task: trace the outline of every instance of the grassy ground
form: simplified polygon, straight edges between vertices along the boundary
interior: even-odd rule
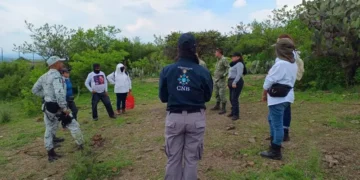
[[[284,161],[272,161],[261,158],[258,154],[263,150],[267,149],[268,142],[264,140],[268,135],[268,127],[266,119],[267,111],[266,105],[260,101],[263,76],[248,76],[245,81],[246,86],[241,97],[241,120],[233,123],[225,117],[210,111],[207,112],[207,128],[205,136],[205,151],[199,167],[199,179],[223,179],[227,180],[254,179],[360,179],[360,127],[359,96],[356,88],[339,94],[330,92],[296,92],[297,102],[292,106],[293,116],[291,131],[291,141],[283,145]],[[77,179],[81,180],[90,179],[132,179],[136,180],[149,179],[163,179],[166,157],[163,151],[164,133],[165,105],[160,103],[157,97],[157,79],[149,79],[134,82],[133,92],[136,98],[136,108],[114,120],[108,119],[104,107],[99,103],[100,120],[96,122],[91,121],[90,95],[86,93],[75,100],[80,109],[79,119],[86,143],[85,151],[81,152],[75,151],[75,146],[68,131],[59,130],[58,135],[67,139],[56,151],[65,156],[54,163],[48,163],[43,145],[43,139],[44,127],[41,112],[38,117],[26,117],[18,102],[1,102],[0,109],[11,113],[11,122],[0,124],[0,179]],[[102,147],[92,146],[92,139],[93,135],[101,135],[104,141]],[[235,125],[236,129],[229,131],[225,130],[228,125]],[[116,98],[112,95],[113,105]],[[210,102],[208,107],[214,103]]]

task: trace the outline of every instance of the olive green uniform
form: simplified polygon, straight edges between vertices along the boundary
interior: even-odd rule
[[[226,87],[227,87],[226,83],[226,79],[228,72],[229,68],[229,63],[226,58],[227,57],[222,56],[217,62],[215,67],[214,78],[214,90],[217,102],[218,103],[226,103],[227,101],[225,96],[226,92]]]

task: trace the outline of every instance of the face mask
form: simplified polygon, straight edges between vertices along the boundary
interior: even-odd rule
[[[95,75],[96,74],[100,73],[100,70],[94,70]]]
[[[124,72],[125,69],[126,68],[122,67],[120,68],[121,72]]]

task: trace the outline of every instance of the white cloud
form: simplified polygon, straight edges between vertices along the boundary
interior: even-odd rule
[[[247,15],[238,15],[240,12],[234,9],[233,12],[227,12],[220,15],[205,9],[188,8],[189,0],[51,0],[0,0],[0,47],[4,48],[4,53],[12,53],[13,44],[21,44],[25,41],[30,41],[29,33],[25,27],[24,20],[33,23],[36,28],[46,23],[53,24],[61,24],[68,27],[77,29],[78,27],[89,28],[93,28],[98,25],[113,25],[122,30],[120,36],[125,36],[131,38],[138,36],[144,41],[153,41],[153,34],[160,35],[166,35],[174,30],[185,32],[190,31],[213,30],[217,30],[224,33],[231,31],[231,27],[242,21],[247,21]],[[237,6],[244,6],[246,1],[236,1]]]
[[[246,4],[246,0],[235,0],[234,4],[233,2],[233,7],[238,7],[236,8],[241,7],[242,7],[246,6],[247,2]]]
[[[154,27],[153,26],[153,22],[145,18],[140,18],[138,19],[137,19],[135,24],[131,24],[126,26],[125,29],[130,32],[134,32],[142,29],[144,30],[150,28]]]
[[[276,6],[277,8],[281,8],[285,5],[286,5],[290,8],[294,8],[293,7],[298,5],[302,3],[302,0],[276,0]]]
[[[268,19],[268,16],[272,14],[272,10],[270,9],[265,9],[257,11],[256,11],[250,14],[250,19],[260,21]]]

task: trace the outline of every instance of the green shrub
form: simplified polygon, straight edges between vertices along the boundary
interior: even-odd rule
[[[7,111],[1,111],[0,114],[0,124],[2,124],[9,123],[11,120],[11,113]]]
[[[0,85],[1,83],[0,90],[0,100],[5,100],[10,99],[16,97],[20,97],[21,94],[19,92],[25,87],[29,77],[30,68],[31,68],[30,64],[25,62],[15,61],[17,62],[5,63],[0,63]]]
[[[329,57],[321,58],[307,57],[303,58],[305,67],[305,72],[302,80],[296,83],[296,86],[301,89],[326,90],[338,89],[345,86],[345,75],[343,70],[341,67],[340,61],[338,61]]]
[[[41,98],[36,96],[32,94],[32,88],[33,86],[36,82],[47,70],[47,68],[41,67],[37,67],[32,70],[29,75],[28,80],[24,85],[20,92],[21,92],[22,99],[22,103],[24,111],[29,115],[33,115],[37,114],[41,112]]]
[[[84,90],[85,88],[84,83],[88,74],[89,73],[93,71],[93,64],[98,62],[101,66],[101,71],[102,71],[107,75],[115,71],[116,67],[116,65],[124,60],[125,55],[129,54],[128,53],[124,51],[113,51],[105,53],[103,53],[97,50],[89,50],[74,55],[71,60],[69,64],[70,64],[72,69],[71,73],[71,77],[72,81],[74,87],[80,86]]]
[[[99,179],[103,179],[111,177],[119,174],[123,168],[132,164],[130,160],[126,160],[124,154],[121,153],[107,161],[100,161],[99,158],[100,154],[93,152],[90,150],[85,150],[84,153],[78,155],[76,163],[74,163],[66,175],[64,179],[74,180]]]

